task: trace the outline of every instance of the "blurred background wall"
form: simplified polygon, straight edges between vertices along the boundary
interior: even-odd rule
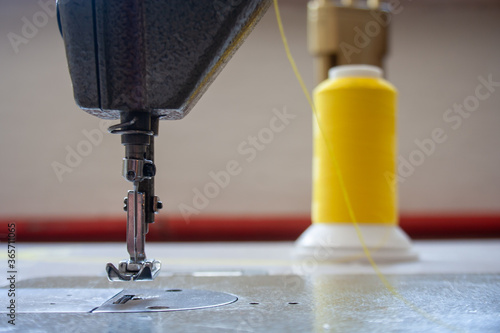
[[[387,78],[400,90],[399,115],[399,146],[400,162],[407,165],[400,175],[400,210],[405,213],[500,213],[500,4],[496,1],[460,1],[400,0],[400,12],[393,16],[390,38],[390,53],[386,61]],[[191,207],[201,214],[308,214],[310,210],[311,180],[311,112],[287,61],[271,8],[251,35],[185,120],[161,123],[157,147],[157,193],[165,204],[167,214],[180,214],[180,207]],[[83,112],[74,103],[62,40],[50,8],[40,5],[49,1],[21,0],[2,1],[0,6],[0,217],[35,216],[122,216],[122,200],[130,186],[121,176],[121,165],[124,151],[119,137],[102,132],[102,121]],[[306,49],[306,1],[280,0],[286,32],[293,54],[309,88],[313,90],[312,60]],[[225,169],[232,159],[239,163],[239,171],[215,197],[199,201],[195,194],[213,181],[211,175]],[[291,114],[286,126],[251,152],[251,137],[257,137],[276,114]],[[21,35],[26,20],[32,22],[35,17],[40,27],[14,48],[8,33]],[[416,142],[428,142],[437,128],[446,138],[424,150]],[[497,82],[481,89],[483,99],[474,98],[481,79]],[[453,108],[465,104],[471,110],[456,114]],[[67,160],[70,151],[79,154]],[[55,172],[56,165],[65,171]]]

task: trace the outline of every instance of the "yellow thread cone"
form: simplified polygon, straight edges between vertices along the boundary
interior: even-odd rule
[[[396,173],[396,88],[381,77],[381,70],[373,66],[364,66],[368,71],[353,71],[352,66],[340,66],[332,70],[332,77],[319,85],[314,91],[314,99],[317,110],[318,120],[321,124],[324,138],[314,120],[313,198],[312,205],[312,223],[341,223],[352,222],[348,210],[337,175],[334,168],[334,163],[328,145],[333,150],[358,223],[372,223],[392,225],[397,224],[397,194],[396,183],[391,181]]]

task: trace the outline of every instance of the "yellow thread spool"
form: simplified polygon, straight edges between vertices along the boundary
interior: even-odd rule
[[[313,195],[312,208],[312,223],[345,223],[352,222],[335,169],[333,158],[336,159],[349,198],[358,223],[397,224],[397,194],[395,182],[388,183],[388,175],[396,174],[396,88],[382,78],[382,71],[376,66],[337,66],[330,70],[330,78],[319,85],[314,91],[314,99],[322,132],[314,121]],[[331,156],[330,148],[336,156]]]
[[[369,250],[371,259],[385,261],[404,261],[417,259],[417,254],[413,252],[410,240],[398,226],[396,182],[391,181],[396,173],[396,89],[388,82],[382,78],[382,72],[380,68],[368,65],[347,65],[332,68],[329,74],[330,78],[319,85],[314,92],[317,119],[314,123],[313,191],[312,210],[312,224],[300,237],[296,242],[295,253],[296,257],[312,257],[317,260],[322,260],[341,262],[361,259],[365,259],[364,250]]]

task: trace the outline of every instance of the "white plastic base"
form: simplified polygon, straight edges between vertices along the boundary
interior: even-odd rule
[[[313,258],[319,261],[346,262],[357,261],[367,261],[360,238],[353,223],[314,223],[296,240],[294,255],[298,258],[302,259]],[[411,241],[407,235],[397,226],[380,224],[364,224],[358,223],[365,244],[375,262],[381,262],[411,261],[419,259],[417,255],[412,249]]]

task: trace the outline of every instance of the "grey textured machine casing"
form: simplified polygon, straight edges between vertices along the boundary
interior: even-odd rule
[[[107,119],[116,119],[120,117],[120,112],[135,111],[151,112],[153,117],[164,119],[181,119],[189,112],[269,6],[270,0],[219,0],[213,1],[181,0],[58,0],[59,22],[64,41],[76,101],[79,106],[90,114]]]

